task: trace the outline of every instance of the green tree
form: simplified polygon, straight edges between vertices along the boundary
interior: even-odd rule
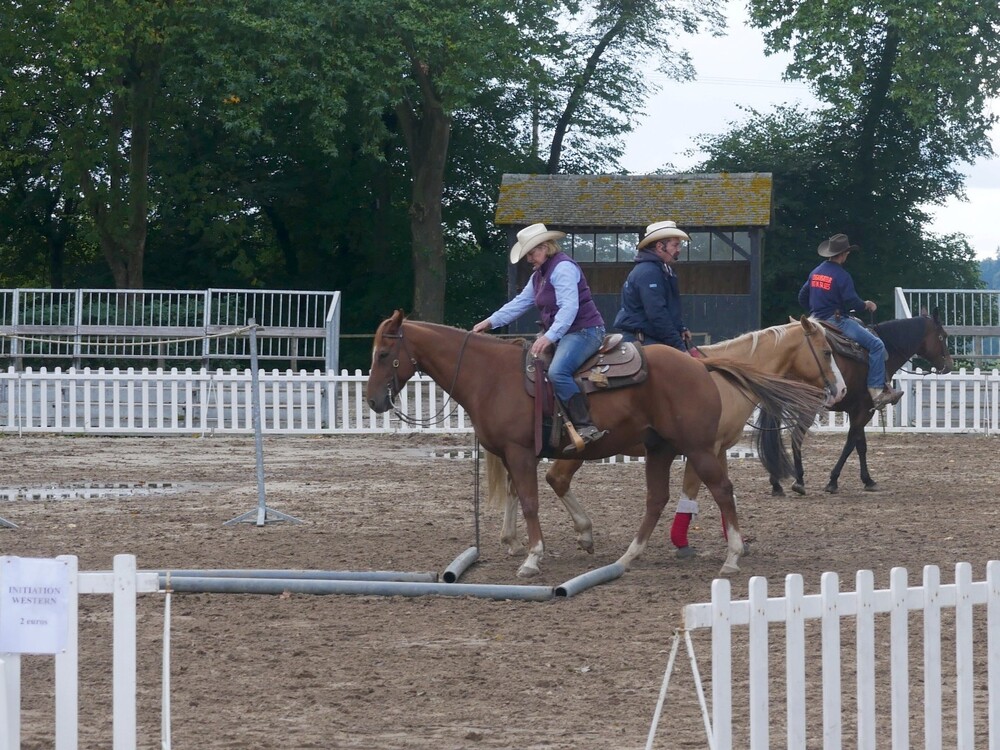
[[[819,262],[816,249],[820,241],[849,227],[855,203],[848,189],[852,183],[853,155],[843,133],[849,130],[838,109],[808,112],[782,106],[769,114],[750,111],[746,119],[723,134],[701,138],[701,146],[712,156],[698,168],[704,171],[760,171],[774,174],[774,219],[766,234],[762,275],[762,319],[768,325],[786,321],[788,316],[801,314],[796,295],[809,270]],[[883,229],[861,245],[862,251],[851,255],[850,270],[862,295],[877,302],[883,314],[893,309],[893,287],[941,286],[972,288],[979,286],[978,270],[971,248],[962,236],[936,236],[925,231],[929,218],[918,207],[925,204],[938,185],[959,179],[954,170],[936,157],[901,161],[899,149],[885,148],[877,164],[885,184],[892,187],[869,196],[869,216]]]
[[[750,0],[751,24],[766,30],[765,39],[770,50],[790,51],[794,58],[787,71],[788,78],[809,80],[818,98],[839,113],[844,127],[844,145],[852,161],[843,187],[852,198],[846,231],[877,251],[884,233],[872,212],[871,196],[891,193],[900,184],[886,177],[884,158],[887,150],[906,160],[952,165],[992,153],[987,134],[996,117],[988,113],[984,102],[1000,93],[1000,6],[994,3],[939,2],[930,0],[878,0],[861,7],[847,0],[807,0],[795,4],[778,0]],[[931,186],[929,200],[934,203],[961,191],[961,177],[951,172],[945,182]],[[915,163],[912,174],[921,174],[920,165]]]

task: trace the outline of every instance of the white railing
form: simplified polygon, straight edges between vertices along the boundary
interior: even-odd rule
[[[805,595],[801,574],[786,575],[784,596],[769,597],[766,578],[751,577],[746,600],[731,601],[730,581],[717,578],[712,584],[712,602],[685,606],[684,625],[692,658],[690,630],[711,629],[711,720],[705,719],[715,750],[743,747],[758,750],[769,747],[774,726],[784,724],[786,737],[775,745],[790,748],[812,747],[820,736],[824,748],[856,747],[862,750],[910,748],[910,709],[921,704],[914,692],[922,688],[924,748],[956,747],[962,750],[1000,747],[1000,561],[990,561],[983,581],[973,582],[970,563],[956,564],[954,584],[942,584],[937,566],[924,567],[922,586],[910,586],[906,569],[892,568],[889,589],[875,590],[872,571],[858,571],[854,591],[841,591],[837,573],[823,573],[819,594]],[[842,631],[854,621],[854,652],[848,664],[842,663]],[[739,695],[741,721],[734,729],[734,678],[746,687],[747,695]],[[953,628],[954,654],[946,654],[942,646],[942,632]],[[781,683],[785,706],[775,710],[769,691]],[[922,622],[910,632],[913,611],[922,612]],[[771,660],[783,663],[779,676],[769,670]],[[922,661],[910,663],[910,652],[922,653]],[[855,676],[853,688],[841,679],[852,672]],[[845,720],[845,703],[857,713]],[[777,711],[784,713],[784,722],[770,716]],[[956,735],[944,742],[945,727]],[[700,680],[695,669],[699,697],[703,699]],[[911,668],[921,679],[910,679]],[[774,642],[784,637],[784,649]]]
[[[251,370],[103,369],[9,370],[0,373],[0,433],[148,434],[253,434]],[[409,380],[399,399],[400,412],[423,421],[420,425],[409,425],[392,412],[377,415],[368,408],[365,395],[366,373],[279,370],[258,372],[262,433],[291,435],[406,432],[437,433],[471,433],[473,428],[464,409],[451,400],[432,379],[422,375]],[[895,432],[1000,433],[1000,372],[976,370],[945,375],[899,372],[894,379],[905,395],[899,404],[875,414],[870,427]],[[847,430],[846,416],[836,412],[822,413],[816,423],[816,430],[839,432]]]
[[[894,312],[896,318],[909,318],[915,315],[937,313],[949,335],[949,348],[956,358],[967,360],[976,365],[990,365],[1000,359],[1000,290],[966,289],[904,289],[896,286],[894,293]]]

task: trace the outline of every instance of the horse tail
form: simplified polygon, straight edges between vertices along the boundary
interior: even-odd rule
[[[513,482],[502,460],[496,455],[486,450],[487,485],[488,489],[487,500],[487,507],[494,510],[501,510],[505,508],[508,498],[516,495]]]
[[[826,394],[820,389],[801,382],[789,380],[763,372],[740,362],[714,360],[706,365],[710,369],[718,372],[758,404],[760,413],[758,425],[770,425],[772,429],[760,429],[755,431],[753,443],[762,465],[771,476],[782,478],[792,476],[794,472],[794,462],[780,435],[780,427],[787,427],[795,444],[801,443],[823,405]]]

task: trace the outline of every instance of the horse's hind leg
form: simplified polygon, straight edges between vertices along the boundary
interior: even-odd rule
[[[584,462],[576,459],[554,461],[546,474],[546,480],[557,495],[570,515],[577,535],[577,546],[588,553],[593,555],[594,547],[592,528],[592,523],[584,508],[577,500],[571,489],[571,480]]]
[[[717,456],[709,451],[688,454],[688,462],[694,465],[695,470],[711,493],[721,511],[724,532],[727,542],[728,555],[720,573],[724,575],[739,572],[739,559],[745,552],[743,537],[739,527],[733,491],[733,486]]]
[[[627,551],[618,561],[627,569],[634,560],[643,552],[669,498],[669,481],[671,465],[677,453],[665,444],[651,448],[647,446],[645,468],[647,490],[645,514],[637,532]]]

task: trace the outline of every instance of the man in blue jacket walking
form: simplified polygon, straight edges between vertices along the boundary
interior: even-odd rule
[[[644,236],[637,245],[638,253],[621,292],[621,307],[614,321],[614,327],[623,332],[627,340],[648,344],[665,344],[686,352],[691,339],[691,333],[682,321],[679,283],[672,266],[679,258],[681,241],[690,239],[673,221],[661,221],[649,225]]]

